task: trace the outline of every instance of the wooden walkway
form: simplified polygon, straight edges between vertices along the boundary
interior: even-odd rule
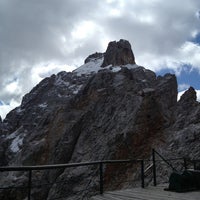
[[[140,188],[129,189],[118,191],[106,192],[102,195],[98,195],[91,198],[91,200],[200,200],[200,191],[187,192],[183,193],[178,193],[174,192],[164,191],[164,188],[167,186],[160,186],[152,187],[154,186],[150,186],[144,189]]]

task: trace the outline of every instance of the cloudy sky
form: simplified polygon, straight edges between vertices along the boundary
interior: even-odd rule
[[[167,72],[176,73],[178,80],[180,92],[186,89],[191,85],[199,92],[200,88],[199,80],[200,76],[200,0],[175,0],[171,1],[161,0],[54,0],[0,0],[0,106],[0,115],[4,118],[7,112],[20,104],[22,96],[26,93],[41,80],[45,77],[63,70],[70,71],[81,65],[86,57],[90,54],[96,52],[105,52],[108,42],[122,38],[129,40],[136,58],[136,63],[154,71],[158,74],[163,74]]]

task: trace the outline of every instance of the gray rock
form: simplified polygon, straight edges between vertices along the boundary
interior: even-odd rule
[[[135,64],[135,60],[131,47],[130,43],[126,40],[122,40],[121,38],[121,40],[117,42],[115,41],[109,43],[106,51],[104,55],[104,60],[101,67],[105,67],[109,65],[117,66],[129,64]]]
[[[191,103],[196,102],[197,99],[196,92],[193,87],[190,87],[181,97],[179,102],[181,103],[185,102],[183,103]]]
[[[174,110],[174,116],[175,114],[176,121],[174,124],[174,128],[179,129],[183,128],[191,124],[194,124],[199,123],[199,118],[200,114],[199,112],[200,107],[199,102],[196,101],[196,92],[191,86],[182,96],[178,102],[176,107]]]

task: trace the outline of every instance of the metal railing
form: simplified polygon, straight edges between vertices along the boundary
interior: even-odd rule
[[[27,190],[26,195],[28,200],[31,200],[32,190],[35,186],[33,184],[33,172],[37,171],[52,170],[64,170],[68,168],[86,167],[91,166],[95,166],[97,171],[97,177],[99,186],[98,193],[103,194],[105,190],[106,179],[105,174],[106,174],[105,169],[109,165],[116,165],[116,168],[123,164],[122,169],[127,167],[128,164],[130,169],[134,167],[134,170],[140,170],[134,174],[139,174],[139,179],[140,185],[143,189],[145,186],[145,180],[147,177],[151,177],[155,187],[157,184],[157,171],[158,162],[164,161],[167,165],[170,168],[174,171],[179,171],[170,163],[173,161],[181,160],[185,169],[187,169],[189,163],[192,163],[194,169],[197,169],[197,163],[200,163],[200,160],[189,160],[185,158],[179,158],[167,159],[163,157],[160,153],[153,149],[152,152],[152,159],[144,159],[122,160],[108,160],[88,162],[78,163],[58,164],[52,165],[30,166],[12,166],[0,167],[0,172],[28,172],[28,179],[26,184],[22,187],[13,187],[4,187],[0,186],[0,190],[16,189],[21,188]],[[42,184],[44,185],[52,186],[55,182],[48,183]],[[116,175],[118,171],[112,176],[111,174],[107,173],[112,178]],[[63,184],[66,182],[61,180],[59,183]],[[133,180],[127,180],[129,181],[133,181],[137,179],[134,176]],[[36,187],[42,186],[43,185],[40,183]],[[155,159],[157,155],[160,159]],[[51,199],[59,199],[59,197]],[[132,171],[127,175],[128,177]],[[111,172],[116,170],[110,170]],[[149,163],[147,167],[147,162]]]
[[[157,184],[157,166],[158,162],[163,162],[174,172],[180,173],[180,169],[177,169],[177,165],[175,168],[172,162],[180,162],[179,166],[179,168],[181,164],[184,170],[187,170],[188,168],[188,164],[190,164],[190,169],[192,167],[192,169],[195,170],[199,169],[199,167],[197,167],[197,163],[199,163],[200,165],[200,159],[198,159],[194,160],[183,157],[175,158],[169,158],[167,159],[157,151],[154,149],[152,149],[152,165],[153,171],[153,185],[156,186]],[[156,155],[160,158],[161,159],[156,159]],[[192,165],[191,167],[191,163]]]
[[[75,163],[61,164],[51,165],[31,166],[12,166],[0,167],[0,172],[28,172],[28,178],[27,185],[23,187],[23,189],[27,189],[27,196],[28,200],[31,200],[31,191],[34,186],[33,187],[32,182],[33,172],[35,171],[42,170],[46,170],[63,169],[75,167],[92,166],[99,166],[99,193],[102,194],[103,194],[104,190],[104,167],[109,164],[115,165],[124,164],[140,164],[141,172],[141,178],[140,176],[141,182],[141,187],[144,188],[144,160],[138,159],[134,160],[111,160],[95,161],[91,162]],[[1,187],[0,185],[0,190],[13,189],[13,188],[16,189],[19,187]],[[49,185],[52,184],[54,183],[49,183]]]

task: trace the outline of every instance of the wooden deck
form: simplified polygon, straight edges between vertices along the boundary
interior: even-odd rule
[[[160,186],[152,187],[154,186],[150,186],[144,189],[140,188],[129,189],[118,191],[106,192],[102,195],[98,195],[91,198],[91,200],[200,200],[200,191],[187,192],[183,193],[178,193],[174,192],[164,191],[164,188],[167,186]]]

